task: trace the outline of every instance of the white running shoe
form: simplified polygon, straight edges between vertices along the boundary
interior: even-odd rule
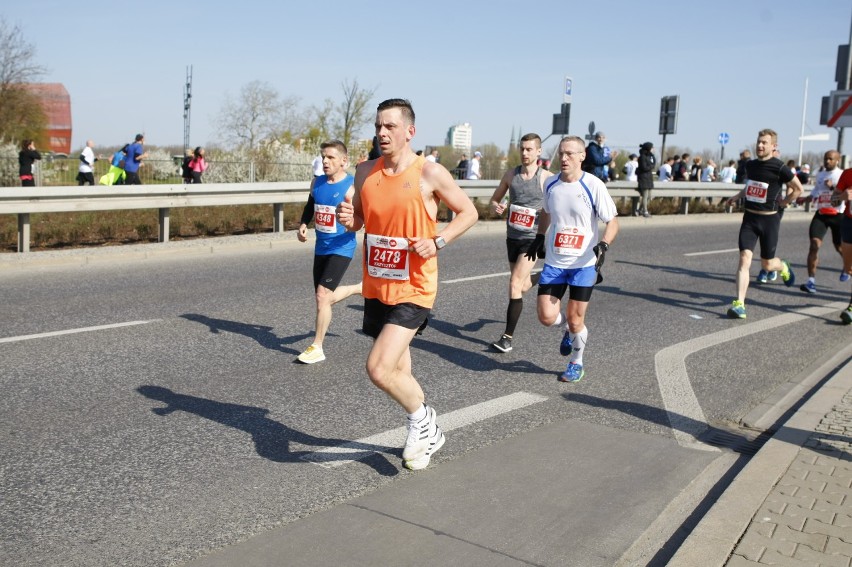
[[[424,468],[428,465],[430,456],[444,444],[444,436],[436,422],[436,413],[432,407],[426,405],[426,416],[416,423],[409,420],[408,429],[408,434],[402,456],[405,466],[413,470]]]
[[[313,343],[303,352],[296,358],[301,362],[307,364],[311,364],[323,361],[326,359],[322,347]]]

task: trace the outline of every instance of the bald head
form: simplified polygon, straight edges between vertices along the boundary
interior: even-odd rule
[[[838,151],[834,150],[830,150],[825,152],[824,157],[824,166],[826,170],[833,170],[838,167],[840,160],[840,155]]]

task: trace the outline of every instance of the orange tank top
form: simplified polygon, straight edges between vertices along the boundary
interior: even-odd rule
[[[422,168],[425,160],[421,155],[410,166],[398,174],[386,174],[383,170],[383,158],[377,159],[372,169],[364,181],[360,193],[365,232],[364,245],[364,269],[362,293],[364,298],[377,299],[388,305],[412,303],[429,309],[434,305],[437,288],[437,258],[424,259],[415,253],[408,250],[408,237],[433,238],[436,233],[436,219],[431,217],[424,204],[420,189]]]

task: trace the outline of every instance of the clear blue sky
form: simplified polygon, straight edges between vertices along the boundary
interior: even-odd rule
[[[473,127],[474,145],[493,143],[505,149],[515,128],[547,135],[561,103],[564,76],[574,77],[570,133],[584,135],[592,119],[614,147],[633,149],[648,139],[659,149],[658,119],[661,96],[681,95],[677,134],[667,136],[667,146],[718,149],[718,133],[729,132],[728,157],[753,144],[758,129],[777,129],[783,154],[798,154],[806,77],[809,81],[804,133],[831,132],[829,142],[805,142],[805,152],[836,148],[836,132],[819,125],[820,99],[835,88],[834,76],[837,45],[848,43],[852,10],[849,0],[719,0],[715,2],[558,1],[533,3],[493,1],[395,3],[393,10],[381,10],[382,2],[277,2],[256,0],[189,2],[157,0],[129,3],[32,0],[5,4],[0,16],[21,26],[28,41],[36,47],[36,61],[49,69],[43,81],[63,83],[71,94],[75,150],[91,137],[99,145],[121,145],[143,130],[150,145],[183,144],[183,92],[187,65],[193,65],[191,145],[208,145],[219,140],[214,124],[227,92],[234,98],[242,86],[256,79],[269,83],[284,97],[298,96],[304,108],[327,99],[341,100],[341,81],[356,79],[362,87],[377,87],[375,103],[390,97],[410,98],[417,114],[416,147],[443,144],[450,125],[468,121]],[[852,154],[852,129],[846,129],[844,151]],[[364,139],[373,135],[369,126],[359,133]]]

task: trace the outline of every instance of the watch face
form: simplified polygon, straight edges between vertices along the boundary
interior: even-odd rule
[[[446,244],[445,239],[444,241],[443,237],[438,236],[434,239],[436,246],[437,249],[442,249]]]

